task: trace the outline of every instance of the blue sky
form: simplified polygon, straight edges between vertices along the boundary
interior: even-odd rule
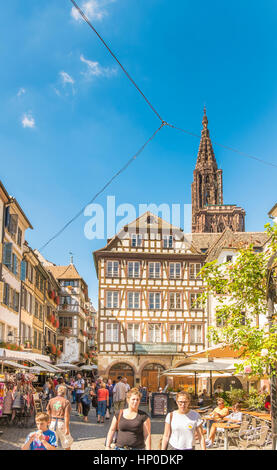
[[[10,194],[16,197],[34,226],[34,230],[27,233],[27,239],[33,248],[39,248],[79,210],[101,187],[138,149],[159,125],[159,121],[123,74],[90,28],[72,12],[70,0],[13,0],[2,5],[0,23],[0,135],[1,179]],[[206,103],[212,140],[241,150],[276,164],[277,135],[276,130],[277,81],[276,48],[277,6],[274,0],[263,2],[246,0],[233,2],[190,0],[79,0],[96,28],[103,36],[165,120],[196,133],[200,133],[203,107]],[[190,204],[192,174],[196,160],[199,140],[165,127],[130,168],[115,181],[98,202],[105,205],[107,195],[115,195],[117,205],[128,202],[136,206],[140,203]],[[246,209],[246,230],[251,231],[262,230],[269,210],[276,202],[276,184],[277,168],[270,167],[214,146],[218,166],[223,169],[224,202],[240,205]],[[97,282],[91,253],[105,244],[103,240],[87,240],[84,235],[86,217],[82,216],[46,248],[43,254],[57,264],[68,264],[70,250],[74,253],[75,265],[88,284],[93,303],[97,304]]]

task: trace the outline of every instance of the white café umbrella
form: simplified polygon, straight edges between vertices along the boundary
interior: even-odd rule
[[[97,369],[97,366],[95,365],[84,365],[80,366],[80,369],[86,371],[92,371]]]
[[[69,363],[58,363],[57,366],[61,369],[68,370],[72,370],[79,371],[80,369],[81,368],[73,364]]]
[[[185,373],[194,373],[195,381],[195,395],[197,395],[197,373],[203,373],[210,372],[210,393],[212,397],[212,372],[222,373],[226,371],[230,372],[230,370],[235,370],[235,368],[232,364],[228,363],[209,361],[199,363],[201,362],[186,365],[175,368],[169,369],[163,372],[162,375],[181,376]]]

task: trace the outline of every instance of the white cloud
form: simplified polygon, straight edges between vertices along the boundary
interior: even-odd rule
[[[25,113],[22,118],[22,126],[25,128],[34,128],[35,126],[35,121],[31,113],[25,114],[27,113]]]
[[[80,9],[82,10],[89,20],[96,20],[100,21],[104,18],[103,17],[107,15],[107,12],[104,7],[109,4],[114,2],[116,0],[86,0],[81,4]],[[73,6],[71,10],[71,16],[77,21],[81,21],[82,19],[81,15],[80,14],[77,9]]]
[[[73,85],[75,82],[73,78],[67,73],[63,71],[62,72],[61,70],[60,75],[64,84],[68,83]]]
[[[26,89],[22,88],[20,88],[17,94],[18,98],[19,97],[24,94],[26,93]]]
[[[109,77],[116,74],[117,73],[117,69],[115,68],[111,68],[107,67],[107,68],[101,66],[98,62],[85,59],[83,55],[80,55],[80,60],[87,65],[87,69],[86,72],[82,72],[86,79],[90,79],[93,77],[97,77],[102,76]]]

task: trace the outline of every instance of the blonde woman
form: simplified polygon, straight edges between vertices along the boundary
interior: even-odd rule
[[[118,431],[116,447],[114,448],[117,450],[135,450],[142,449],[151,450],[151,425],[149,416],[144,412],[139,409],[141,398],[141,394],[137,388],[132,388],[127,394],[127,400],[128,408],[116,412],[111,424],[106,443],[106,448],[110,449],[110,448],[115,432]]]
[[[206,449],[201,417],[197,412],[189,409],[190,401],[190,395],[186,392],[183,391],[178,393],[176,399],[178,410],[174,411],[166,416],[164,433],[162,441],[162,450],[193,450],[195,445],[194,441],[195,433],[196,431],[202,451]]]

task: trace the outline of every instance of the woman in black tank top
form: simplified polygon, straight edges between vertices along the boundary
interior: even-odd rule
[[[151,450],[151,425],[149,416],[143,411],[139,410],[139,406],[141,398],[141,394],[138,389],[134,388],[128,392],[127,397],[128,408],[117,412],[113,418],[106,442],[106,448],[110,448],[114,435],[117,431],[116,450],[131,450],[142,449]]]

